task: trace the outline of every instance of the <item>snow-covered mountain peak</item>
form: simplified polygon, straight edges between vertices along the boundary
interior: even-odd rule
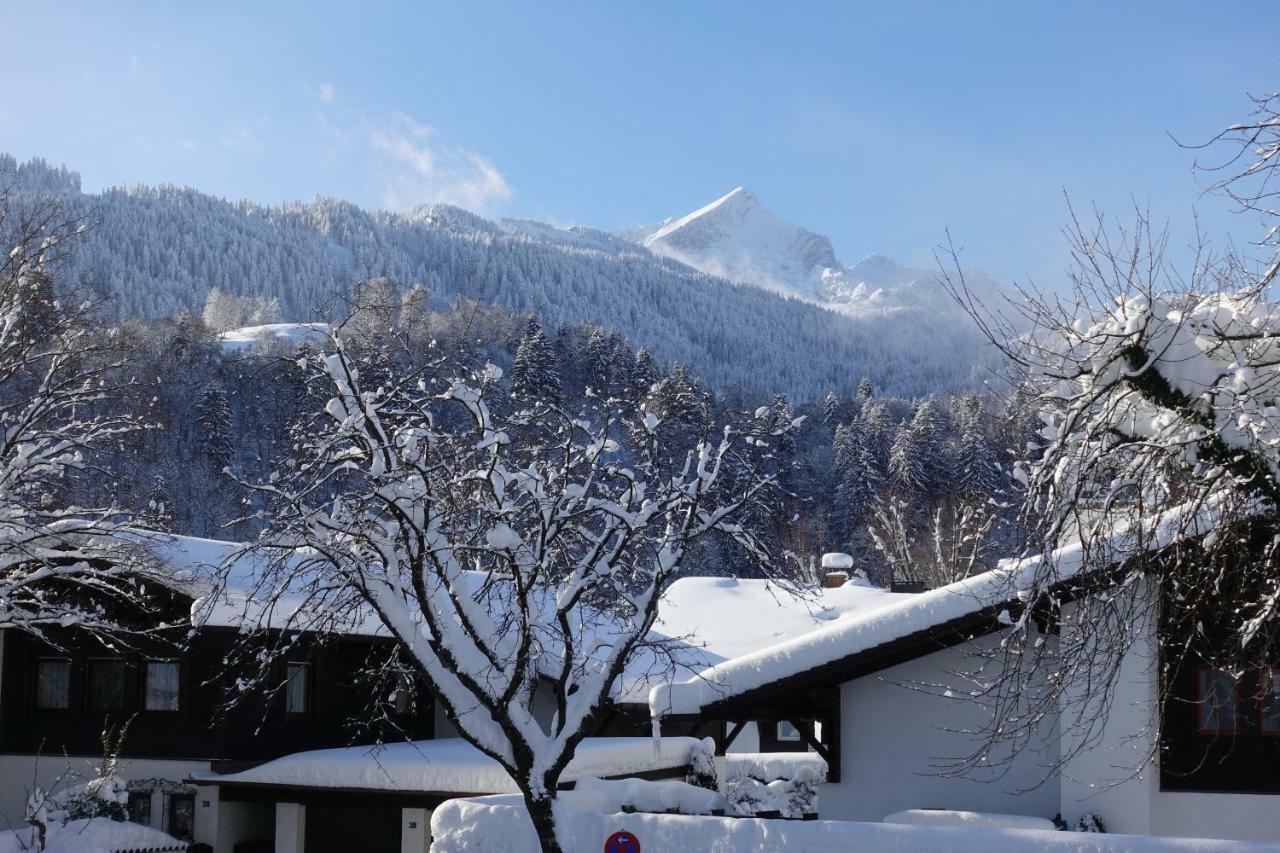
[[[829,239],[783,220],[762,206],[756,197],[744,188],[738,187],[707,205],[681,217],[671,219],[643,238],[643,245],[656,254],[673,258],[710,274],[763,287],[791,296],[813,299],[824,268],[836,265],[833,247]]]
[[[949,310],[952,306],[934,270],[909,267],[876,252],[847,267],[837,260],[831,239],[777,217],[744,187],[738,187],[716,200],[684,216],[670,218],[658,225],[618,232],[618,236],[639,242],[655,254],[675,259],[701,271],[815,303],[845,313],[861,314],[916,309]]]

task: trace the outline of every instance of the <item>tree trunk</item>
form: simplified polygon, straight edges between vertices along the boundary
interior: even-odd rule
[[[525,797],[526,805],[540,844],[543,853],[565,853],[557,837],[553,810],[554,798],[549,795],[534,797],[526,793]]]

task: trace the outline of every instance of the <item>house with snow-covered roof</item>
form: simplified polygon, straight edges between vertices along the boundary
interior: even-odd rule
[[[264,615],[254,594],[257,558],[237,543],[137,531],[138,540],[171,570],[171,585],[147,591],[159,620],[178,625],[193,611],[200,627],[189,638],[182,627],[139,639],[129,647],[109,647],[68,630],[41,637],[0,628],[0,828],[23,825],[27,796],[33,783],[50,789],[68,769],[87,779],[102,759],[104,726],[129,726],[119,756],[129,819],[225,853],[245,844],[292,853],[344,853],[353,849],[426,850],[429,810],[444,800],[461,795],[502,793],[511,785],[495,762],[460,740],[425,684],[383,680],[376,675],[394,649],[378,621],[355,612],[344,630],[322,641],[304,632],[271,667],[278,691],[245,694],[234,708],[226,704],[238,687],[234,655],[247,622],[294,633],[304,601],[286,598]],[[615,715],[601,723],[601,730],[646,736],[587,742],[567,777],[624,775],[683,777],[698,741],[674,736],[656,754],[647,727]],[[230,575],[226,587],[212,583],[213,570],[225,565]],[[382,711],[372,720],[364,713],[373,703]]]
[[[985,774],[948,775],[947,760],[965,753],[985,718],[982,706],[961,693],[920,688],[947,684],[976,651],[997,647],[1012,623],[1025,617],[1047,642],[1055,642],[1054,615],[1024,596],[1035,564],[1023,561],[934,590],[907,592],[879,589],[830,559],[825,584],[796,589],[759,579],[685,576],[668,587],[652,636],[663,653],[630,661],[596,733],[581,749],[565,782],[596,776],[682,777],[707,737],[723,755],[722,773],[737,765],[764,766],[767,755],[806,752],[827,765],[817,804],[823,819],[877,821],[902,810],[925,808],[1075,820],[1097,814],[1111,831],[1159,835],[1280,840],[1279,746],[1280,702],[1254,709],[1237,690],[1234,707],[1201,703],[1202,672],[1188,673],[1179,689],[1186,702],[1173,707],[1156,732],[1146,728],[1154,699],[1153,667],[1160,653],[1154,635],[1135,645],[1127,660],[1122,689],[1097,747],[1070,758],[1056,719],[1045,719],[1033,744]],[[124,653],[72,645],[52,647],[11,632],[0,632],[0,817],[16,822],[37,754],[67,753],[82,768],[101,753],[98,738],[104,720],[135,718],[123,754],[131,814],[138,820],[232,853],[238,843],[259,842],[289,853],[326,853],[358,842],[368,849],[425,849],[429,816],[436,806],[458,796],[506,792],[510,783],[492,761],[462,742],[421,684],[388,703],[390,728],[355,734],[343,727],[370,698],[371,686],[357,677],[390,648],[375,622],[354,618],[346,633],[327,646],[302,644],[277,666],[287,689],[225,713],[218,675],[253,603],[253,565],[232,566],[243,575],[215,600],[202,595],[201,569],[220,564],[237,545],[185,537],[163,537],[152,545],[175,572],[174,611],[200,604],[205,625],[180,654],[161,646]],[[1128,778],[1122,768],[1159,737],[1160,763]],[[1065,579],[1078,564],[1069,549],[1056,562]],[[649,732],[656,716],[665,736],[656,752]],[[57,775],[62,758],[44,761],[41,772]]]
[[[1059,620],[1044,599],[1029,597],[1040,561],[1024,559],[934,590],[905,595],[882,593],[856,610],[796,636],[716,662],[690,678],[654,685],[649,696],[650,713],[664,724],[697,721],[710,729],[724,725],[720,751],[807,748],[823,756],[831,768],[819,794],[823,819],[877,821],[904,810],[935,809],[1063,818],[1072,826],[1086,816],[1115,833],[1280,842],[1280,669],[1225,674],[1207,666],[1183,666],[1172,677],[1172,698],[1161,707],[1156,696],[1162,653],[1157,625],[1144,625],[1123,657],[1116,692],[1086,749],[1073,750],[1072,738],[1081,737],[1064,707],[1044,715],[1019,750],[991,753],[990,767],[953,771],[992,718],[989,709],[962,687],[977,658],[998,648],[1015,622],[1024,620],[1038,642],[1059,643]],[[1082,549],[1077,545],[1054,554],[1061,589],[1054,606],[1073,608],[1072,597],[1099,589],[1085,582]],[[1175,527],[1155,520],[1148,542],[1158,552]],[[1156,595],[1154,585],[1140,583],[1136,595]]]

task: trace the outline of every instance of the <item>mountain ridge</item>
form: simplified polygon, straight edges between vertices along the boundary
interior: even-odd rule
[[[615,328],[663,362],[692,364],[713,388],[737,386],[767,393],[786,393],[799,400],[820,398],[828,391],[850,395],[864,375],[886,393],[911,396],[980,386],[990,361],[973,329],[926,316],[845,317],[807,301],[712,276],[613,233],[585,227],[565,229],[529,220],[492,220],[448,205],[426,205],[405,213],[366,210],[350,202],[326,199],[275,205],[234,202],[171,185],[137,186],[84,194],[75,173],[37,160],[24,164],[0,154],[0,181],[20,175],[22,185],[57,194],[70,213],[92,224],[66,262],[65,272],[74,281],[110,294],[113,319],[156,318],[199,309],[212,287],[240,296],[279,299],[282,321],[311,321],[333,316],[356,281],[386,275],[403,286],[424,283],[437,306],[464,299],[539,315],[547,327],[592,323]]]

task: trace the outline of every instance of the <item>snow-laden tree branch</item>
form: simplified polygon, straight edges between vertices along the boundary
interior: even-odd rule
[[[311,381],[329,391],[324,411],[298,425],[293,436],[296,458],[276,478],[251,485],[271,506],[268,525],[257,546],[275,557],[254,590],[252,612],[263,626],[287,611],[290,628],[326,634],[371,619],[396,642],[403,656],[428,683],[462,736],[503,765],[522,789],[546,850],[557,850],[551,807],[560,775],[581,739],[591,733],[618,677],[647,645],[662,591],[681,569],[694,542],[715,532],[730,537],[768,573],[778,569],[769,545],[740,522],[776,488],[766,449],[792,427],[759,416],[745,434],[728,428],[675,457],[659,442],[661,420],[654,412],[605,400],[589,418],[572,416],[543,401],[525,409],[502,389],[497,367],[438,384],[384,374],[377,388],[364,385],[362,357],[334,338],[326,353],[302,361]],[[547,698],[555,711],[549,720],[534,711]]]
[[[58,497],[64,483],[91,464],[94,455],[107,450],[142,426],[138,418],[115,408],[117,364],[104,357],[100,334],[90,326],[90,305],[71,302],[60,292],[50,271],[81,227],[61,216],[57,205],[0,191],[0,240],[5,248],[0,263],[0,629],[16,629],[47,637],[50,627],[73,627],[105,638],[160,626],[148,623],[141,585],[162,580],[149,561],[120,537],[121,523],[113,511],[65,505]]]
[[[997,739],[1025,748],[1037,728],[1059,718],[1064,736],[1059,765],[1092,748],[1101,736],[1126,656],[1148,637],[1159,636],[1160,654],[1150,663],[1159,687],[1146,732],[1133,734],[1143,745],[1132,774],[1158,754],[1157,728],[1175,675],[1188,660],[1238,673],[1274,662],[1280,618],[1280,583],[1276,531],[1280,497],[1280,307],[1268,289],[1275,272],[1274,257],[1251,263],[1236,255],[1214,258],[1201,243],[1186,270],[1178,271],[1166,260],[1166,239],[1139,210],[1133,229],[1114,229],[1099,215],[1086,222],[1073,214],[1070,229],[1074,289],[1063,296],[1026,290],[1002,312],[980,302],[967,288],[954,251],[948,253],[948,286],[1013,365],[1012,380],[1039,407],[1042,429],[1023,472],[1027,497],[1021,520],[1040,544],[1041,558],[1032,588],[1017,591],[1026,605],[1014,618],[1009,638],[964,676],[993,713],[982,748],[956,762],[959,770],[988,765]],[[1222,186],[1253,209],[1263,211],[1280,131],[1272,112],[1253,125],[1228,131],[1256,161]],[[1078,541],[1083,548],[1065,567],[1054,552]]]

